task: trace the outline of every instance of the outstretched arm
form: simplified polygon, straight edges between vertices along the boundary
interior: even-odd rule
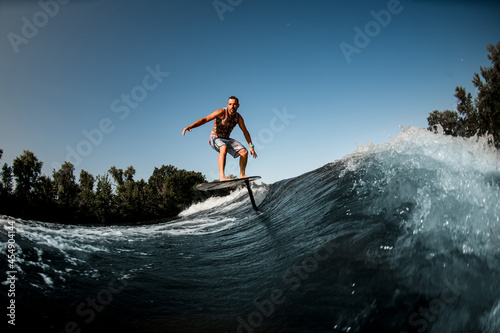
[[[243,118],[240,113],[239,121],[238,123],[245,137],[245,138],[250,146],[250,152],[254,158],[257,158],[258,157],[253,146],[252,141],[250,134],[247,129],[244,122]]]
[[[194,122],[194,123],[189,126],[185,127],[182,133],[183,137],[184,136],[186,131],[191,131],[193,127],[194,128],[198,127],[218,117],[222,114],[223,110],[224,109],[220,109],[215,111],[211,114]]]

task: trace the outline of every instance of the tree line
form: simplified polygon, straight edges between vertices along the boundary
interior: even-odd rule
[[[43,164],[30,150],[24,150],[23,154],[14,159],[12,167],[5,163],[0,171],[0,213],[26,219],[34,219],[42,221],[76,224],[123,224],[154,220],[163,220],[177,216],[179,212],[193,203],[207,198],[207,195],[196,190],[195,185],[206,181],[205,176],[198,172],[179,169],[171,165],[164,165],[155,169],[147,182],[142,179],[138,181],[134,180],[136,170],[131,166],[124,170],[112,166],[106,174],[95,177],[86,171],[81,169],[78,182],[74,174],[74,165],[66,161],[59,170],[53,170],[52,178],[41,173]],[[217,192],[213,195],[224,195],[228,192]],[[0,159],[4,152],[0,148]]]
[[[496,147],[500,149],[500,41],[495,45],[491,44],[487,44],[488,58],[492,62],[492,67],[480,67],[480,74],[474,73],[472,82],[477,91],[477,95],[474,99],[471,93],[461,86],[457,86],[454,95],[458,100],[457,107],[457,111],[448,110],[442,111],[434,110],[427,119],[429,130],[436,130],[438,124],[441,126],[445,134],[454,136],[469,137],[477,135],[489,135],[492,139]]]

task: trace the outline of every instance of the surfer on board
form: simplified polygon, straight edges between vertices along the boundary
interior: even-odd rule
[[[186,131],[190,131],[193,129],[213,120],[214,121],[209,140],[209,144],[219,153],[218,161],[218,165],[220,177],[220,181],[230,180],[225,175],[226,154],[228,153],[235,158],[240,157],[239,166],[240,164],[240,178],[246,178],[245,171],[248,159],[248,150],[239,142],[229,137],[235,126],[239,125],[250,147],[250,152],[254,158],[258,158],[252,143],[251,137],[246,127],[242,116],[237,111],[239,107],[239,100],[234,95],[228,98],[227,107],[219,109],[207,116],[196,121],[192,124],[184,128],[182,135],[184,136]]]

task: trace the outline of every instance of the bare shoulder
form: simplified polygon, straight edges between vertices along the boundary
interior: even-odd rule
[[[225,108],[220,108],[222,109],[219,109],[215,111],[214,110],[214,114],[217,114],[217,117],[221,117],[223,116],[225,112]]]
[[[213,112],[212,114],[214,117],[215,118],[222,118],[224,116],[225,110],[226,109],[223,108],[219,109]]]
[[[206,121],[210,121],[216,118],[221,118],[223,116],[224,110],[223,108],[215,111],[206,117]]]

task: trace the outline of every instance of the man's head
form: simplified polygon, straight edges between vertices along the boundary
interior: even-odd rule
[[[231,113],[236,112],[239,107],[239,101],[237,97],[233,96],[231,96],[230,98],[229,96],[227,107],[229,112]]]

